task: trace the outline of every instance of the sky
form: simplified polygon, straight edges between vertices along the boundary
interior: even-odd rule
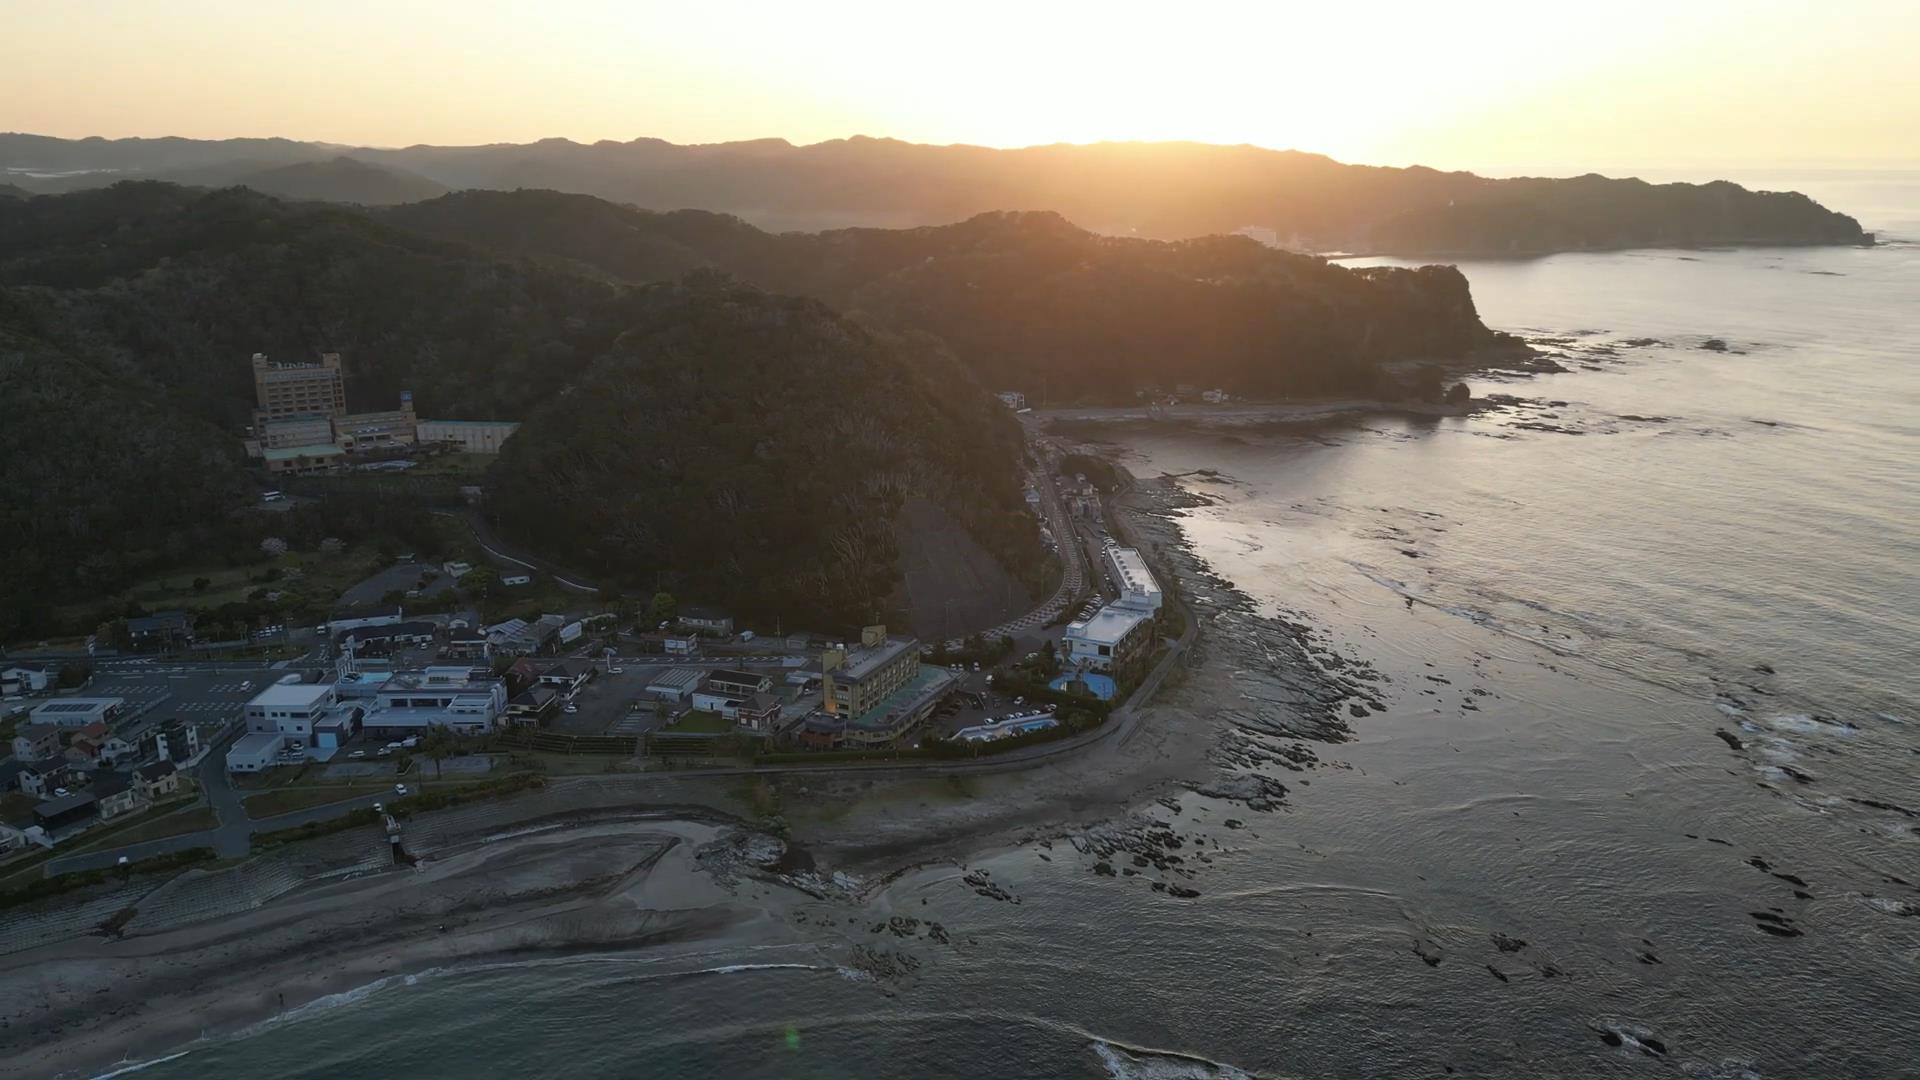
[[[972,3],[545,0],[534,4],[482,0],[0,0],[0,129],[63,136],[278,136],[356,145],[663,138],[683,144],[778,136],[800,144],[861,134],[925,142],[1009,146],[1116,139],[1182,139],[1304,149],[1363,163],[1499,170],[1643,167],[1920,166],[1920,0],[1508,2],[1072,2]]]

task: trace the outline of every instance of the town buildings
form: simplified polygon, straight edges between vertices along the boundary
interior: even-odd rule
[[[182,611],[172,610],[148,616],[129,618],[127,624],[129,642],[134,650],[143,652],[172,650],[186,647],[193,642],[192,618]]]
[[[117,718],[125,706],[125,699],[117,697],[62,697],[42,703],[31,710],[29,722],[33,724],[48,724],[65,728],[82,728],[94,723],[110,723]]]
[[[1162,590],[1137,549],[1109,543],[1103,549],[1102,562],[1119,595],[1112,605],[1130,610],[1154,614],[1160,610],[1163,600]]]
[[[723,610],[710,607],[689,607],[679,613],[677,621],[685,628],[719,636],[731,636],[734,631],[734,622],[731,616]]]
[[[462,421],[454,420],[421,420],[416,427],[416,440],[421,444],[452,447],[464,453],[481,454],[498,453],[502,444],[517,431],[519,424],[511,421],[477,420]]]
[[[342,465],[347,455],[403,449],[422,443],[469,453],[495,453],[518,428],[516,421],[436,421],[419,419],[410,391],[402,391],[396,409],[348,414],[344,367],[339,353],[324,353],[317,362],[279,362],[257,353],[252,357],[256,403],[247,445],[249,455],[262,461],[271,474],[299,474],[330,471]]]
[[[505,681],[483,670],[451,665],[428,667],[419,671],[397,672],[382,683],[362,720],[367,731],[393,736],[422,734],[429,727],[442,726],[461,734],[484,734],[497,728],[506,712],[507,698]]]
[[[1152,643],[1152,617],[1143,612],[1108,604],[1089,618],[1070,623],[1063,636],[1066,666],[1108,673],[1123,671],[1146,654]]]
[[[865,627],[858,649],[833,648],[822,654],[822,709],[800,721],[794,737],[803,745],[820,747],[891,745],[922,722],[952,687],[955,679],[945,669],[923,665],[920,661],[920,647],[917,639],[888,637],[884,626]]]
[[[0,698],[18,697],[46,692],[57,683],[58,669],[54,664],[29,664],[0,668]]]

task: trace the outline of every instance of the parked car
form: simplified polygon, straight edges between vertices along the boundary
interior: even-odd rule
[[[376,752],[376,756],[383,757],[391,756],[394,752],[392,747],[381,747]]]
[[[403,783],[396,783],[395,788],[396,795],[400,797],[404,797],[408,795],[408,787]]]
[[[410,749],[417,747],[420,741],[419,736],[410,736],[402,740],[398,744],[401,748]]]
[[[579,707],[574,704],[566,704],[563,711],[568,714],[574,714],[579,712]]]
[[[367,751],[363,750],[354,750],[347,755],[352,759],[364,759],[367,755]]]
[[[619,666],[613,666],[608,668],[609,674],[624,674],[624,668]]]

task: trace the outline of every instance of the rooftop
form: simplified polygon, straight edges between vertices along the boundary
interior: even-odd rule
[[[255,732],[242,735],[228,750],[229,757],[236,755],[246,756],[268,753],[277,748],[282,741],[282,736],[277,733]]]
[[[248,701],[247,705],[269,708],[307,709],[333,695],[334,686],[326,683],[276,683],[267,687]]]
[[[35,814],[44,817],[51,817],[93,804],[96,800],[96,795],[83,791],[44,801],[34,807]]]
[[[1074,622],[1067,628],[1066,636],[1104,644],[1115,644],[1122,640],[1137,626],[1149,618],[1147,614],[1121,609],[1110,605],[1100,609],[1095,615],[1083,621]]]
[[[695,686],[704,678],[704,674],[700,669],[681,667],[664,669],[649,682],[648,689],[663,687],[676,690],[684,690]]]
[[[308,457],[329,457],[345,455],[345,450],[334,444],[312,444],[312,445],[284,448],[267,448],[262,451],[263,458],[270,461],[282,461]]]
[[[715,681],[755,685],[771,676],[747,672],[736,669],[717,669],[709,672],[709,678]]]
[[[33,710],[33,715],[64,715],[103,711],[110,708],[117,708],[125,704],[125,699],[117,697],[87,698],[74,697],[59,699],[41,704]]]
[[[849,651],[844,666],[832,672],[834,679],[842,681],[861,682],[906,652],[918,650],[918,640],[913,638],[890,638],[879,646]]]

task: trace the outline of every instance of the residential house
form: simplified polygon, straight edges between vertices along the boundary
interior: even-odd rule
[[[536,685],[512,697],[508,702],[506,711],[508,720],[511,724],[540,727],[545,725],[559,708],[560,696],[556,689],[547,685]]]
[[[63,754],[64,759],[78,767],[89,768],[98,763],[100,756],[100,748],[97,743],[83,735],[76,735],[69,743]]]
[[[14,665],[0,669],[0,698],[18,697],[47,692],[57,684],[58,666],[50,664],[32,664],[28,665]]]
[[[697,635],[685,634],[668,634],[662,639],[663,651],[669,656],[690,656],[698,654],[700,650],[700,640]]]
[[[737,705],[734,718],[737,726],[758,733],[772,734],[781,714],[782,700],[769,693],[755,693]]]
[[[35,822],[42,828],[49,831],[79,824],[95,817],[97,812],[95,795],[83,790],[45,800],[35,805],[33,811]]]
[[[59,755],[36,762],[28,762],[18,775],[17,783],[23,793],[42,799],[52,797],[56,789],[82,787],[87,776],[86,771],[78,768]]]
[[[94,798],[97,813],[103,821],[141,810],[149,806],[151,801],[144,797],[142,790],[134,785],[129,774],[115,770],[103,770],[96,772],[88,792]]]
[[[683,628],[719,636],[731,636],[734,631],[734,622],[731,616],[719,608],[695,606],[684,609],[678,615],[678,621]]]
[[[141,756],[139,742],[119,734],[109,734],[99,744],[99,757],[102,762],[109,765],[118,765]]]
[[[581,659],[569,659],[554,662],[543,669],[538,676],[539,684],[551,687],[564,696],[570,697],[591,680],[596,671],[591,662]]]
[[[177,794],[180,789],[180,773],[171,761],[156,761],[138,767],[131,773],[133,786],[149,801],[158,801],[167,796]]]
[[[130,644],[135,651],[164,651],[186,647],[193,642],[192,620],[185,611],[173,610],[126,620]]]
[[[28,723],[17,728],[11,743],[11,750],[14,757],[23,762],[37,761],[54,756],[61,751],[60,735],[63,729],[54,724]]]
[[[10,759],[0,763],[0,795],[20,788],[20,775],[28,770],[30,766],[24,761]]]

